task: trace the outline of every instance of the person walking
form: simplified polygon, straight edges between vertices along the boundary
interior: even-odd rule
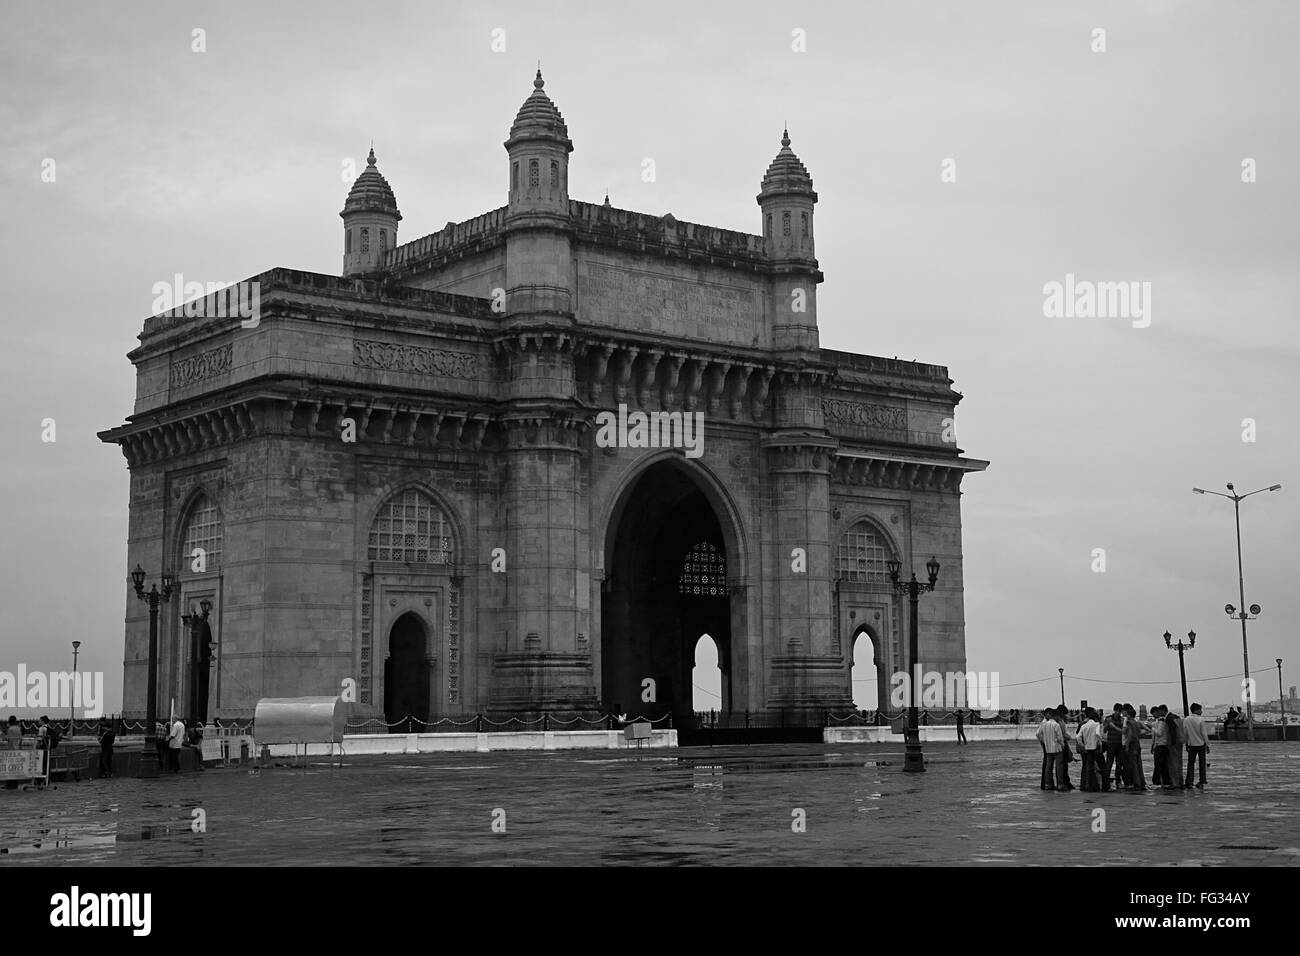
[[[956,728],[957,742],[960,744],[968,742],[965,736],[963,726],[963,712],[960,707],[955,711],[956,721]]]
[[[185,724],[177,715],[173,720],[168,738],[168,755],[169,767],[173,773],[180,772],[180,751],[183,745],[185,737]]]
[[[1043,717],[1036,731],[1035,736],[1043,750],[1042,768],[1040,779],[1040,790],[1057,790],[1054,780],[1059,754],[1063,740],[1053,710],[1048,708],[1043,710]]]
[[[1123,707],[1124,720],[1123,731],[1123,743],[1126,757],[1129,786],[1135,791],[1147,791],[1147,787],[1143,766],[1141,743],[1141,730],[1142,726],[1132,705],[1126,703]]]
[[[1199,781],[1195,786],[1202,790],[1206,784],[1206,766],[1209,747],[1202,714],[1202,706],[1198,703],[1193,703],[1190,709],[1192,713],[1182,721],[1186,741],[1187,759],[1186,776],[1184,782],[1184,788],[1192,788],[1194,771],[1199,764]]]
[[[111,724],[103,720],[100,725],[99,741],[101,749],[98,761],[98,772],[100,777],[112,778],[113,774],[113,749],[115,741],[115,732]]]

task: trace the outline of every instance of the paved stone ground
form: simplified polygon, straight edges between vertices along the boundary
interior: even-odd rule
[[[588,752],[454,754],[355,760],[342,769],[315,762],[303,768],[221,769],[151,780],[117,778],[66,784],[44,792],[0,790],[0,864],[310,865],[331,863],[544,865],[549,864],[943,864],[1300,865],[1300,745],[1227,743],[1213,747],[1206,791],[1092,794],[1038,790],[1039,749],[1020,743],[927,745],[927,774],[904,775],[900,745],[777,745],[632,753]],[[505,810],[506,834],[492,833],[493,808]],[[792,810],[806,811],[807,832],[792,832]],[[1106,833],[1092,832],[1094,808],[1106,810]],[[205,811],[207,832],[191,832],[194,809]]]

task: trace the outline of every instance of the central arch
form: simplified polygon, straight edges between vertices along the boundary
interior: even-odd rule
[[[736,623],[743,620],[743,603],[732,596],[743,556],[723,498],[706,474],[674,457],[650,463],[623,488],[606,528],[605,571],[601,604],[601,702],[608,712],[656,719],[671,715],[675,726],[693,726],[693,675],[696,645],[705,633],[716,643],[721,674],[721,712],[732,709],[735,696],[744,694],[737,662],[743,663],[744,635]]]

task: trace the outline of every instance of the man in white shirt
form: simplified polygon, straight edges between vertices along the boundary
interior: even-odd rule
[[[1079,729],[1078,737],[1083,750],[1083,763],[1080,786],[1082,790],[1095,792],[1100,789],[1109,790],[1109,780],[1102,776],[1104,764],[1101,752],[1102,731],[1097,712],[1090,707],[1085,711],[1086,719]]]
[[[178,716],[173,719],[168,738],[168,756],[170,769],[174,772],[179,772],[180,766],[180,751],[183,744],[185,733],[184,721]]]
[[[1190,709],[1192,714],[1181,721],[1186,739],[1187,759],[1186,776],[1184,786],[1188,788],[1192,787],[1195,767],[1199,764],[1199,782],[1195,787],[1204,789],[1206,780],[1206,760],[1208,752],[1208,736],[1205,730],[1201,704],[1195,702]]]
[[[1055,790],[1056,786],[1054,781],[1057,762],[1063,742],[1059,725],[1054,718],[1054,711],[1050,708],[1043,710],[1043,718],[1034,734],[1043,749],[1043,759],[1040,786],[1041,790]]]

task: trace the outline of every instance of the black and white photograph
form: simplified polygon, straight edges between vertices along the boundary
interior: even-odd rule
[[[621,3],[74,0],[9,7],[0,39],[0,187],[5,285],[0,539],[0,866],[42,935],[179,943],[255,912],[273,939],[334,940],[320,903],[349,928],[437,901],[524,898],[553,919],[597,873],[613,921],[641,920],[663,893],[744,900],[808,891],[806,874],[743,877],[739,870],[816,869],[911,934],[954,934],[1014,899],[1024,934],[1040,928],[1240,947],[1243,929],[1281,931],[1300,855],[1300,566],[1300,172],[1300,5],[1284,0],[859,0]],[[1060,880],[1059,915],[1023,893]],[[654,889],[665,869],[701,871],[698,882]],[[954,925],[919,929],[942,904]]]

